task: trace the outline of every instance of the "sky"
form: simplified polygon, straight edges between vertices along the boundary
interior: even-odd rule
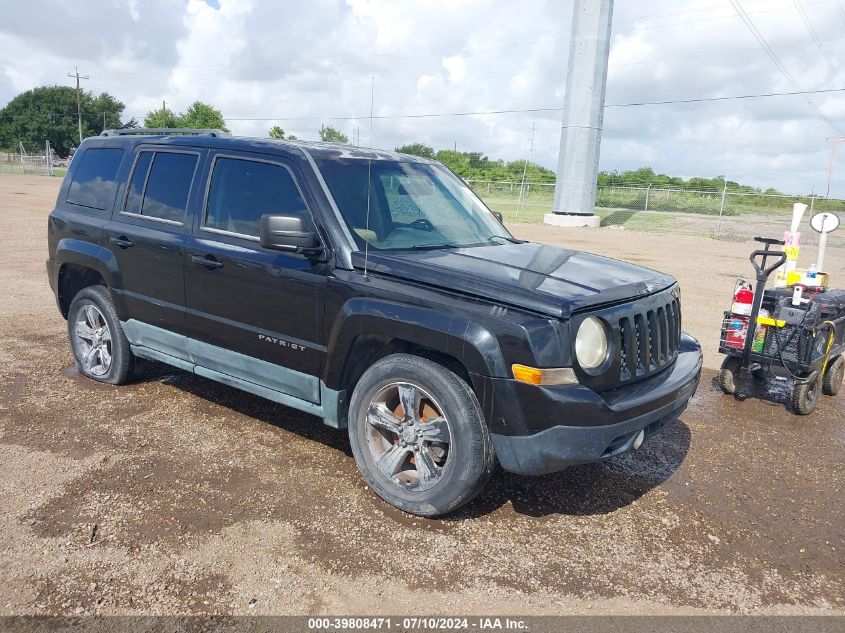
[[[418,140],[434,147],[483,152],[492,159],[519,160],[529,155],[532,123],[535,127],[532,160],[552,169],[556,168],[573,3],[565,0],[449,0],[311,0],[307,2],[256,0],[80,0],[13,2],[5,1],[0,22],[0,107],[20,92],[42,85],[74,85],[68,75],[78,66],[84,89],[112,94],[126,104],[125,116],[142,117],[164,101],[176,112],[198,99],[220,108],[233,134],[264,137],[274,124],[303,139],[317,139],[320,124],[333,125],[351,137],[358,132],[362,146],[370,144],[370,92],[374,77],[374,115],[372,144],[383,149]],[[727,175],[732,181],[799,194],[826,192],[830,147],[825,138],[845,134],[845,91],[808,95],[811,105],[798,95],[698,103],[616,107],[628,103],[796,91],[791,79],[804,91],[845,87],[845,0],[740,0],[742,8],[787,72],[777,67],[728,0],[615,0],[600,169],[620,171],[648,166],[659,172],[687,177]],[[845,197],[845,150],[843,146],[835,166],[831,195]],[[541,112],[402,118],[397,115],[436,114],[548,108]]]

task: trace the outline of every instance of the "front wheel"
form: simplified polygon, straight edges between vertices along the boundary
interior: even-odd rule
[[[391,504],[411,514],[433,517],[445,514],[467,503],[484,488],[492,472],[494,461],[492,441],[478,401],[467,383],[453,372],[431,360],[407,354],[395,354],[380,360],[364,373],[353,391],[349,413],[349,434],[352,450],[359,469],[375,493]]]
[[[721,367],[718,378],[719,385],[723,392],[728,395],[735,395],[737,392],[737,379],[741,365],[741,361],[738,357],[727,356],[724,360]]]

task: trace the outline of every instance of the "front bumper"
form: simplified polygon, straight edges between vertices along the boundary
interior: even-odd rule
[[[600,395],[583,386],[539,387],[504,379],[491,380],[494,401],[491,413],[494,420],[492,438],[499,462],[505,470],[526,475],[539,475],[561,470],[571,465],[596,461],[631,450],[641,430],[646,439],[677,418],[685,408],[698,386],[702,364],[701,347],[695,339],[683,333],[681,339],[679,356],[670,368],[651,378]],[[552,415],[555,419],[555,424],[547,424]]]

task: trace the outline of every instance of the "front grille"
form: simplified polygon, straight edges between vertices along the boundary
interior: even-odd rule
[[[646,310],[621,317],[618,322],[620,369],[620,381],[624,382],[643,377],[657,372],[674,362],[678,354],[681,331],[681,314],[679,301],[673,296],[669,296],[666,302]]]

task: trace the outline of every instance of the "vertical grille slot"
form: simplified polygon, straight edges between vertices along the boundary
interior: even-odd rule
[[[660,343],[659,336],[659,331],[657,325],[655,313],[653,310],[649,310],[646,315],[648,328],[647,328],[649,344],[649,353],[647,357],[648,361],[648,369],[649,371],[657,367],[659,363],[659,347]]]
[[[620,378],[624,381],[629,380],[632,376],[636,374],[637,360],[638,357],[636,337],[631,318],[625,317],[619,320],[620,344]]]
[[[647,369],[647,365],[649,361],[650,353],[648,331],[643,314],[637,314],[634,318],[636,335],[637,349],[636,375],[641,375],[645,373]]]
[[[662,302],[658,299],[646,304],[650,309],[640,305],[641,312],[635,312],[637,305],[633,304],[631,313],[620,317],[618,321],[619,347],[619,382],[627,382],[659,372],[675,360],[679,352],[681,328],[681,307],[678,299],[667,294]]]
[[[658,364],[661,365],[665,363],[669,357],[669,332],[666,309],[663,307],[659,307],[657,311],[657,319],[659,338],[659,359]]]
[[[669,305],[667,310],[670,316],[669,324],[670,338],[672,343],[670,353],[673,357],[677,353],[680,339],[680,311],[678,302],[674,299]]]
[[[670,358],[674,357],[677,345],[675,337],[675,320],[674,301],[666,305],[666,320],[668,344],[668,357]]]

